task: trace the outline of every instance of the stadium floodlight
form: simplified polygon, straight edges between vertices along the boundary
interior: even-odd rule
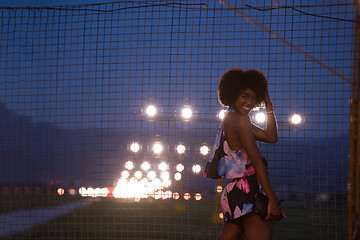
[[[174,178],[176,181],[180,181],[182,177],[182,174],[180,172],[176,172],[178,173],[175,173]]]
[[[298,114],[293,114],[290,119],[291,123],[292,123],[296,125],[300,124],[302,121],[302,119],[300,115]]]
[[[162,191],[160,190],[158,191],[156,191],[153,196],[154,196],[155,201],[156,200],[161,199],[162,195]]]
[[[160,144],[162,143],[156,143],[153,145],[153,149],[154,153],[158,154],[162,152],[163,148],[164,147]]]
[[[180,164],[177,164],[176,169],[178,172],[182,172],[184,169],[184,165],[182,163],[178,163]]]
[[[134,142],[130,145],[130,150],[135,153],[139,151],[140,149],[140,145],[138,143]]]
[[[106,197],[108,194],[108,189],[104,188],[97,188],[94,190],[94,194],[93,197]]]
[[[154,180],[153,178],[153,182],[156,189],[161,189],[163,184],[163,183],[159,178],[155,178]]]
[[[218,118],[222,120],[223,120],[225,116],[226,110],[220,110],[218,114]]]
[[[148,162],[144,162],[141,164],[141,168],[145,171],[148,171],[150,168],[150,163]]]
[[[73,196],[74,195],[76,194],[76,190],[74,189],[69,189],[68,193]]]
[[[178,192],[174,192],[172,196],[173,196],[173,199],[178,200],[180,198],[180,194]]]
[[[187,200],[189,200],[191,197],[190,193],[185,193],[184,195],[184,199]]]
[[[61,195],[59,196],[64,195],[65,191],[63,188],[58,188],[57,191],[58,195]]]
[[[183,154],[184,153],[186,149],[184,145],[180,144],[179,144],[176,149],[176,150],[178,154]]]
[[[128,170],[132,170],[134,167],[134,163],[131,161],[127,161],[125,164],[125,168]]]
[[[146,109],[146,114],[150,117],[152,117],[156,115],[157,110],[155,106],[151,105],[149,105]]]
[[[200,149],[200,153],[203,155],[207,155],[209,152],[209,148],[208,147],[204,145],[204,147],[203,145]]]
[[[165,179],[164,181],[163,179],[162,186],[162,187],[166,187],[164,188],[169,187],[170,187],[171,183],[171,180],[169,179]]]
[[[192,166],[192,171],[196,174],[200,173],[201,169],[201,166],[198,164],[196,164]]]
[[[162,171],[160,178],[164,181],[168,180],[170,177],[170,176],[169,172],[165,171],[163,173]]]
[[[150,181],[146,178],[142,178],[140,181],[142,185],[146,186],[149,182]]]
[[[182,113],[183,118],[186,119],[190,119],[192,115],[192,110],[190,108],[186,107],[187,108],[183,108]]]
[[[196,193],[194,196],[194,197],[196,201],[200,201],[202,199],[202,195],[200,193]]]
[[[129,171],[125,170],[121,172],[121,176],[123,179],[127,179],[130,175]]]
[[[154,180],[156,177],[156,173],[153,171],[149,171],[147,175],[147,178],[151,180]]]
[[[140,179],[141,179],[143,175],[141,171],[136,171],[134,174],[135,178]]]
[[[266,121],[266,117],[265,113],[261,112],[257,112],[255,115],[255,121],[258,123],[264,123]]]
[[[85,196],[87,195],[87,189],[84,187],[80,187],[82,188],[78,188],[80,189],[78,190],[80,195]]]
[[[90,186],[87,190],[87,196],[92,197],[96,196],[95,195],[95,189],[91,187]]]
[[[163,192],[162,197],[163,200],[168,199],[172,197],[172,193],[169,189],[168,191]]]
[[[88,189],[83,188],[80,194],[84,197],[107,197],[109,193],[109,189],[107,188],[93,188],[89,187]]]
[[[158,167],[158,169],[161,171],[165,171],[169,169],[167,168],[169,168],[167,163],[165,162],[161,162]]]

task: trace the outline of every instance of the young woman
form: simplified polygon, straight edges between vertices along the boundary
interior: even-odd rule
[[[271,143],[277,142],[277,125],[273,108],[268,92],[268,86],[267,81],[263,73],[257,70],[230,69],[221,78],[218,87],[218,95],[220,103],[229,108],[223,120],[222,129],[218,134],[217,139],[224,138],[223,148],[224,156],[218,166],[218,173],[222,178],[229,179],[234,179],[225,188],[222,194],[221,201],[221,206],[223,211],[224,223],[220,238],[222,240],[242,239],[251,240],[268,240],[272,238],[272,221],[280,221],[285,215],[278,203],[278,200],[270,182],[267,170],[267,164],[258,146],[256,141]],[[265,104],[267,116],[267,125],[266,130],[254,125],[251,121],[248,115],[252,109],[261,104]],[[259,192],[265,193],[269,200],[268,209],[268,213],[265,219],[254,213],[255,194]]]

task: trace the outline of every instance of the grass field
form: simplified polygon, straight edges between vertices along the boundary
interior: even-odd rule
[[[55,206],[67,202],[71,202],[78,201],[82,198],[80,196],[76,196],[66,195],[60,197],[56,194],[16,194],[18,195],[10,194],[0,194],[0,213],[9,212],[20,209],[31,209],[43,207]]]
[[[89,206],[74,211],[66,215],[61,216],[50,222],[37,226],[30,230],[15,234],[7,239],[121,239],[197,239],[217,239],[222,227],[221,221],[215,221],[214,203],[209,201],[160,200],[133,202],[107,198],[95,201]],[[291,207],[283,206],[288,218],[274,225],[274,240],[307,240],[330,239],[345,239],[344,219],[346,219],[342,212],[334,210],[324,210],[311,208]]]

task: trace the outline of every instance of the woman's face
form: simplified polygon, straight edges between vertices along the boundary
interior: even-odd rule
[[[256,105],[257,99],[256,93],[252,90],[248,88],[247,88],[242,91],[241,92],[235,103],[235,107],[237,110],[239,112],[243,114],[249,114],[250,110]]]

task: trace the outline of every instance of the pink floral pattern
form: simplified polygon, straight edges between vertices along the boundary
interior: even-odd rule
[[[217,166],[217,172],[220,177],[226,179],[234,179],[224,188],[221,198],[221,204],[224,221],[232,220],[253,212],[254,200],[255,194],[258,192],[263,192],[256,178],[254,169],[247,154],[243,149],[235,151],[231,150],[226,140],[225,134],[223,130],[223,125],[221,124],[217,134],[215,143],[212,149],[212,153],[208,161],[212,161],[215,155],[215,151],[223,143],[223,151]],[[263,158],[265,164],[267,164],[263,154],[259,148],[259,154],[261,158]]]

